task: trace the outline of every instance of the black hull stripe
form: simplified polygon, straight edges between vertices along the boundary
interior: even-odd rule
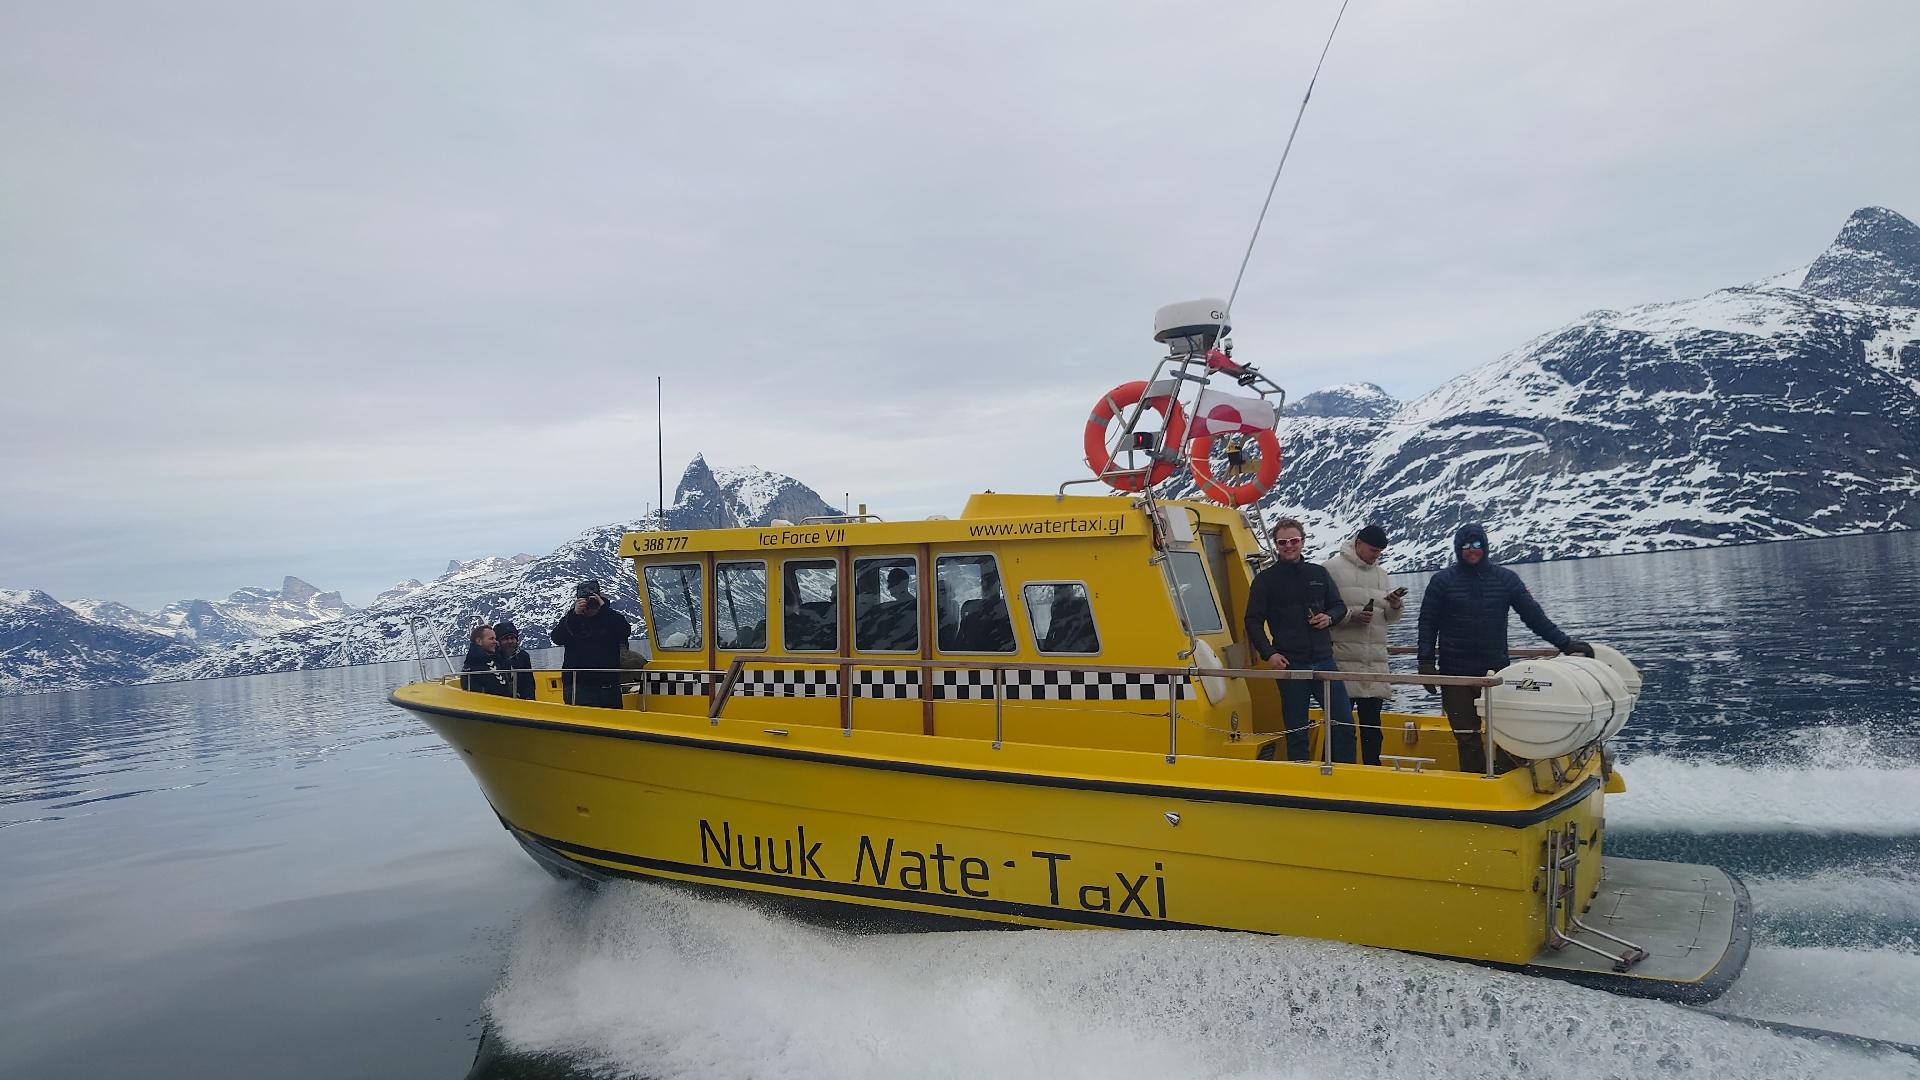
[[[626,871],[619,867],[581,866],[583,870],[601,870],[636,877],[653,877],[638,870],[650,870],[681,875],[711,882],[736,882],[771,886],[827,897],[853,897],[900,902],[920,906],[1021,917],[1113,928],[1216,929],[1220,927],[1146,917],[1013,902],[931,891],[927,892],[668,861],[580,845],[542,836],[508,825],[517,836],[552,850],[638,868]]]
[[[785,747],[738,744],[656,732],[610,729],[405,702],[394,692],[388,702],[407,711],[534,729],[825,764],[837,766],[909,773],[984,782],[1107,792],[1200,802],[1230,803],[1416,819],[1453,821],[1523,828],[1554,818],[1584,801],[1603,782],[1593,775],[1558,798],[1535,808],[1513,811],[1373,803],[1248,791],[1181,787],[1169,785],[975,769],[906,761],[860,758]]]

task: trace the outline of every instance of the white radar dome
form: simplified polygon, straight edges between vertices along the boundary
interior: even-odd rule
[[[1605,664],[1579,657],[1524,660],[1498,672],[1501,684],[1491,689],[1491,716],[1488,722],[1495,744],[1520,758],[1536,760],[1562,756],[1599,739],[1608,724],[1631,708],[1624,684]],[[1480,702],[1483,713],[1487,708],[1485,695]]]
[[[1163,306],[1156,312],[1154,320],[1154,341],[1165,343],[1177,338],[1205,338],[1204,345],[1209,346],[1219,337],[1229,333],[1232,327],[1221,325],[1226,316],[1226,301],[1218,298],[1202,298]]]

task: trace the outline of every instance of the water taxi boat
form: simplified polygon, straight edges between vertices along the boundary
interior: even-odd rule
[[[1287,761],[1278,682],[1329,675],[1255,667],[1240,618],[1253,576],[1269,556],[1255,512],[1222,500],[1158,498],[1150,462],[1117,496],[975,494],[956,519],[892,522],[860,515],[760,528],[626,534],[620,553],[634,562],[653,656],[614,709],[566,705],[559,672],[539,672],[533,701],[466,691],[455,677],[412,683],[391,696],[457,748],[500,820],[535,859],[556,874],[592,879],[632,877],[691,883],[892,921],[1044,927],[1203,928],[1324,938],[1523,969],[1636,994],[1698,1001],[1719,996],[1742,968],[1748,948],[1746,895],[1737,880],[1715,868],[1604,857],[1606,800],[1627,790],[1604,750],[1605,718],[1508,772],[1463,772],[1444,717],[1389,713],[1381,765],[1334,760],[1328,716],[1314,713],[1310,760]],[[1551,680],[1510,671],[1479,679],[1373,674],[1392,683],[1459,683],[1484,688],[1490,740],[1533,730],[1498,721],[1509,702]]]

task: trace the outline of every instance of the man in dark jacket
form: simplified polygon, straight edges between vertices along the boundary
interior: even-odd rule
[[[494,629],[483,623],[470,630],[470,643],[463,664],[463,672],[474,673],[462,675],[462,689],[474,692],[507,695],[511,692],[508,677],[499,670],[495,653],[497,644]]]
[[[1454,535],[1455,564],[1437,572],[1428,583],[1419,612],[1418,661],[1421,674],[1479,676],[1508,667],[1508,611],[1517,612],[1527,626],[1562,652],[1593,656],[1593,648],[1568,636],[1549,619],[1516,573],[1490,560],[1486,530],[1477,523],[1463,524]],[[1461,769],[1467,772],[1484,772],[1487,765],[1477,702],[1483,690],[1468,686],[1441,687],[1443,708],[1458,744]],[[1513,766],[1513,759],[1502,749],[1495,760],[1502,771]]]
[[[1336,670],[1329,627],[1345,618],[1347,611],[1334,581],[1323,566],[1304,560],[1304,529],[1296,519],[1282,518],[1273,525],[1273,538],[1278,554],[1277,562],[1257,575],[1250,586],[1244,623],[1248,640],[1268,667],[1286,670]],[[1355,761],[1355,736],[1344,682],[1285,680],[1279,682],[1288,760],[1308,760],[1310,748],[1308,713],[1311,698],[1316,697],[1332,720],[1334,761]]]
[[[585,581],[576,586],[576,597],[570,609],[556,623],[551,632],[551,641],[564,647],[562,662],[565,700],[570,704],[618,709],[622,707],[619,689],[620,650],[626,646],[631,635],[631,623],[607,603],[597,581]]]
[[[511,621],[504,621],[493,626],[497,641],[496,653],[497,666],[508,673],[512,681],[511,696],[525,700],[533,700],[535,687],[529,654],[520,647],[520,636],[516,627]]]

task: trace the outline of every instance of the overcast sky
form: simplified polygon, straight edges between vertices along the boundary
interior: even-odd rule
[[[1079,429],[1099,393],[1152,367],[1151,315],[1160,303],[1225,292],[1336,2],[918,4],[84,3],[0,2],[0,584],[153,606],[299,575],[358,604],[398,578],[436,576],[448,558],[551,549],[587,526],[638,516],[654,499],[653,377],[666,376],[668,488],[695,450],[716,464],[763,464],[892,517],[955,512],[970,489],[1045,490],[1082,473]],[[1587,310],[1692,296],[1808,263],[1862,204],[1920,215],[1920,3],[1507,3],[1352,0],[1235,311],[1239,352],[1298,393],[1359,377],[1409,398]]]

